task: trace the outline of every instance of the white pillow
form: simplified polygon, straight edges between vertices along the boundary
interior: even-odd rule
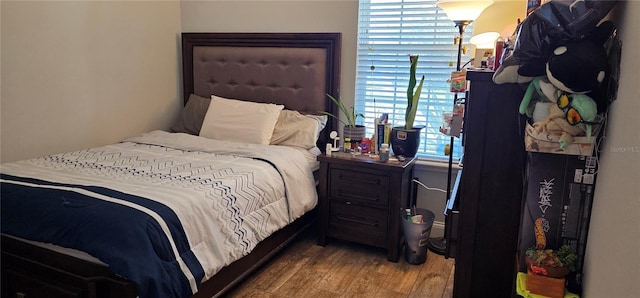
[[[281,110],[285,107],[282,105],[259,103],[232,99],[228,99],[212,95],[210,104],[204,119],[199,135],[207,138],[257,144],[269,144],[273,133],[274,127],[277,121]]]
[[[327,116],[321,115],[305,115],[301,114],[297,111],[287,110],[282,110],[274,129],[270,144],[275,145],[283,145],[300,147],[306,149],[310,149],[316,146],[320,131],[326,126]]]

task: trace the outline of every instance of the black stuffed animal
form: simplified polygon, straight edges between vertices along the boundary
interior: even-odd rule
[[[545,73],[549,81],[559,89],[568,93],[581,93],[586,94],[595,100],[598,106],[598,112],[605,111],[607,104],[606,98],[602,93],[600,86],[607,76],[609,71],[608,58],[604,46],[605,43],[613,31],[613,24],[610,22],[604,22],[588,35],[581,39],[562,42],[555,48],[546,63]]]
[[[517,37],[513,53],[514,58],[520,66],[517,73],[521,76],[530,77],[541,76],[545,74],[544,66],[554,50],[562,43],[573,40],[578,40],[590,35],[597,25],[615,5],[616,1],[588,0],[553,0],[542,5],[519,24]]]
[[[616,1],[582,0],[578,1],[568,0],[554,0],[544,4],[527,17],[519,26],[517,30],[517,36],[513,54],[507,58],[494,75],[493,79],[496,84],[529,82],[534,77],[547,76],[548,80],[559,89],[569,93],[583,93],[594,99],[598,107],[598,113],[606,110],[608,101],[601,90],[600,85],[607,78],[609,69],[607,54],[603,44],[611,37],[614,27],[612,22],[606,21],[596,26],[614,5]]]

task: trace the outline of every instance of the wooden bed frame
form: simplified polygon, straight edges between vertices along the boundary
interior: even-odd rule
[[[289,109],[310,113],[321,111],[337,112],[337,107],[327,98],[326,93],[338,97],[340,67],[341,33],[182,33],[183,91],[185,104],[191,93],[208,97],[212,94],[225,97],[254,101],[280,103]],[[136,297],[135,285],[109,271],[105,266],[2,235],[2,282],[0,292],[2,297],[39,297],[38,293],[47,293],[47,297]],[[284,228],[276,232],[256,246],[252,253],[224,268],[213,277],[202,284],[199,291],[192,297],[219,297],[236,286],[245,278],[260,267],[313,223],[318,212],[314,209]],[[324,144],[329,140],[328,133],[337,127],[337,122],[330,118],[317,143]],[[317,70],[309,75],[301,75],[300,71],[308,68]]]

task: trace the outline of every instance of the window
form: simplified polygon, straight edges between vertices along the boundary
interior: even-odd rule
[[[416,76],[418,81],[423,73],[425,78],[414,125],[422,125],[418,155],[423,158],[442,160],[449,159],[444,154],[444,147],[450,143],[450,137],[439,132],[443,113],[452,111],[454,102],[454,94],[449,91],[448,79],[456,67],[458,45],[454,45],[454,38],[459,35],[458,29],[442,10],[437,7],[435,0],[360,0],[359,8],[356,91],[355,98],[355,106],[357,111],[365,115],[364,123],[368,136],[374,133],[374,120],[384,113],[389,113],[389,120],[393,126],[404,125],[404,115],[407,102],[406,98],[410,65],[409,54],[420,55]],[[462,151],[459,138],[455,138],[454,149],[454,158],[460,158]],[[473,29],[471,24],[465,29],[464,42],[467,45]],[[466,53],[462,58],[462,65],[470,59]],[[462,92],[458,97],[465,97]]]

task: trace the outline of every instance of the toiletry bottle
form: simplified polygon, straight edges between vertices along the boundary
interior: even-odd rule
[[[502,56],[504,51],[505,45],[505,40],[500,35],[497,40],[495,46],[494,64],[493,64],[491,69],[496,70],[500,67],[502,60]]]
[[[343,148],[343,152],[347,153],[351,152],[351,139],[347,137],[344,139]]]
[[[381,146],[380,151],[380,161],[383,162],[387,162],[389,159],[389,148],[387,143],[383,143]]]
[[[362,140],[361,147],[361,152],[364,153],[369,153],[371,143],[369,138],[365,138]]]

